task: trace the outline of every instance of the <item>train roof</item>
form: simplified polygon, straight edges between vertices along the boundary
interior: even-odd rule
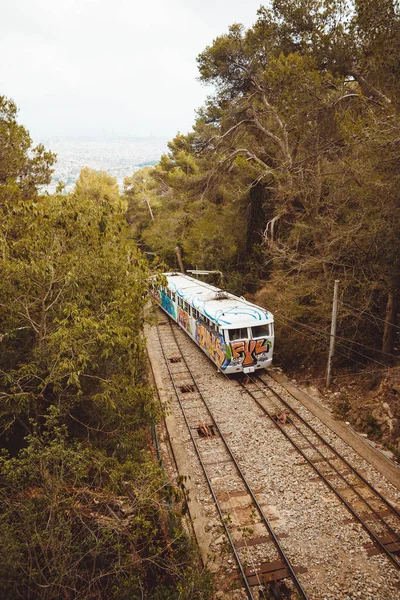
[[[164,273],[168,281],[168,286],[171,291],[176,292],[179,296],[221,327],[228,328],[233,328],[248,327],[273,322],[273,315],[268,311],[260,307],[221,289],[180,273]]]

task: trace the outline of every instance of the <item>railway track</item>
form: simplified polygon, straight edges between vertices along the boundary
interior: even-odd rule
[[[308,598],[297,576],[306,570],[292,565],[270,523],[257,497],[257,490],[254,490],[245,476],[228,443],[227,436],[219,425],[184,356],[170,321],[164,318],[156,327],[162,352],[172,385],[192,442],[234,557],[248,598],[256,600],[260,598]]]
[[[393,506],[325,439],[277,392],[269,385],[267,373],[262,376],[257,375],[247,376],[244,381],[238,381],[239,385],[251,396],[267,417],[271,420],[303,458],[314,470],[324,483],[342,502],[355,520],[361,525],[371,538],[371,544],[366,548],[369,556],[380,552],[385,554],[396,568],[400,569],[400,512]]]
[[[399,595],[400,582],[398,569],[400,560],[398,493],[367,464],[300,404],[298,399],[265,372],[259,377],[253,374],[241,388],[236,377],[223,378],[185,333],[161,313],[164,325],[153,329],[153,337],[166,387],[178,400],[172,399],[178,429],[173,437],[189,450],[181,473],[191,473],[193,498],[203,506],[209,540],[204,547],[219,555],[228,543],[233,553],[223,554],[219,590],[226,590],[232,580],[243,579],[243,585],[228,598],[305,598],[304,593],[314,600],[348,600],[361,597],[365,600],[392,600]],[[301,593],[291,579],[290,573],[232,460],[223,450],[226,442],[273,530],[275,536],[290,558],[294,574],[300,577],[303,588]],[[197,398],[199,384],[207,406]],[[238,566],[232,575],[232,558]],[[366,478],[373,481],[378,490],[369,484]],[[207,403],[216,417],[209,415]],[[226,532],[221,537],[221,524]],[[304,454],[299,453],[293,441]],[[201,454],[197,455],[196,443]]]

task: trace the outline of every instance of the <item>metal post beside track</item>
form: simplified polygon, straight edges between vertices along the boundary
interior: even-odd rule
[[[332,374],[331,376],[332,365],[332,361],[334,354],[335,346],[336,326],[337,320],[338,300],[339,280],[335,280],[334,287],[334,293],[332,309],[331,334],[330,332],[330,343],[328,359],[327,370],[326,383],[326,387],[329,388],[331,384]]]

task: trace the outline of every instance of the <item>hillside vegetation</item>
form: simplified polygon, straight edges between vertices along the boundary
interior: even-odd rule
[[[50,181],[55,156],[40,147],[32,148],[28,132],[17,123],[15,103],[0,96],[0,270],[2,277],[0,292],[0,498],[1,597],[5,600],[26,599],[53,600],[209,598],[209,581],[199,568],[197,556],[181,526],[179,507],[182,499],[179,490],[168,483],[152,452],[151,428],[159,413],[148,382],[143,335],[143,309],[148,300],[149,266],[128,235],[124,207],[114,178],[84,168],[72,194],[40,195],[37,187]]]
[[[209,576],[199,568],[197,556],[181,525],[182,493],[168,482],[153,455],[151,429],[160,414],[148,382],[143,336],[143,309],[148,300],[149,264],[140,250],[158,255],[171,268],[177,268],[175,247],[180,247],[186,268],[208,268],[224,272],[224,286],[240,295],[246,293],[275,314],[277,340],[275,362],[293,371],[321,375],[326,360],[334,280],[341,280],[335,369],[342,373],[379,370],[368,385],[375,390],[366,410],[352,405],[352,389],[340,397],[339,413],[357,422],[361,413],[372,434],[385,437],[400,450],[400,423],[398,357],[400,272],[400,20],[397,0],[273,0],[269,8],[260,8],[255,25],[248,30],[235,23],[198,56],[200,80],[212,90],[188,135],[178,134],[169,144],[169,151],[154,168],[146,167],[126,179],[123,196],[111,176],[84,168],[72,193],[42,194],[40,189],[50,181],[55,156],[40,146],[33,148],[28,132],[18,121],[14,102],[0,95],[0,448],[0,551],[0,584],[4,600],[205,599],[212,596]]]
[[[391,0],[360,0],[350,4],[339,0],[274,0],[270,8],[260,8],[255,26],[246,31],[239,25],[233,25],[198,56],[200,78],[212,91],[188,135],[177,135],[155,169],[136,173],[124,183],[129,218],[135,237],[145,250],[159,253],[170,266],[178,267],[174,248],[180,245],[186,268],[218,269],[225,274],[225,286],[238,294],[249,293],[275,314],[277,338],[275,362],[294,371],[310,369],[320,377],[326,364],[334,280],[340,280],[340,295],[336,365],[354,372],[365,366],[384,370],[396,361],[399,324],[397,320],[400,288],[400,173],[398,167],[400,155],[400,20],[398,3]]]
[[[180,246],[186,268],[216,269],[225,273],[224,285],[237,294],[246,293],[275,314],[277,339],[275,362],[292,371],[323,378],[327,355],[334,280],[340,280],[337,352],[334,367],[343,373],[377,369],[382,375],[397,362],[399,337],[398,311],[400,288],[400,172],[400,27],[399,4],[393,0],[361,0],[351,4],[340,0],[274,0],[269,8],[260,8],[255,25],[248,30],[234,24],[198,56],[200,79],[212,89],[206,105],[200,109],[192,131],[186,135],[178,134],[169,144],[169,151],[154,169],[143,169],[124,181],[132,232],[143,249],[159,254],[171,267],[179,269],[174,248]],[[400,410],[396,401],[392,407],[390,439],[400,442]],[[366,387],[378,385],[375,375]]]

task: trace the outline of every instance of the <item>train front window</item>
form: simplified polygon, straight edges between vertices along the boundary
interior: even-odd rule
[[[266,324],[258,326],[253,326],[252,329],[252,335],[253,339],[269,337],[271,336],[271,331],[270,324]]]
[[[247,328],[240,328],[238,329],[230,329],[229,332],[229,337],[230,341],[234,341],[238,340],[247,339],[248,337],[248,332]]]

